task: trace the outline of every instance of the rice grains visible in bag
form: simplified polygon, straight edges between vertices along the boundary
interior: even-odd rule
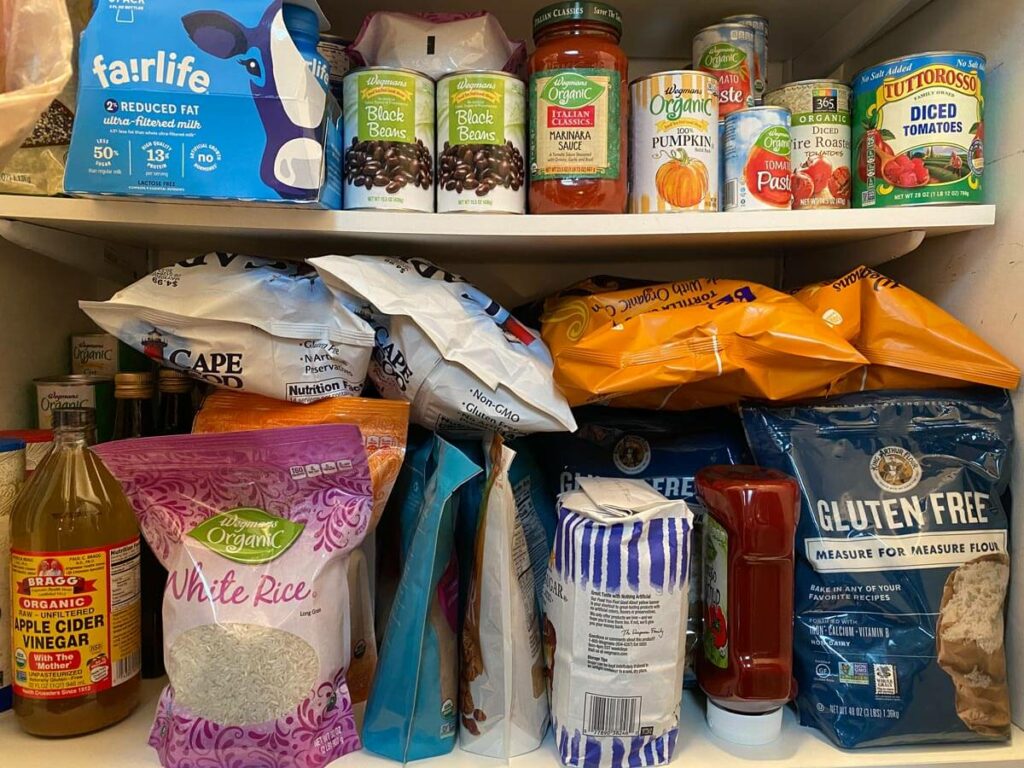
[[[124,289],[105,302],[79,302],[86,314],[106,331],[164,365],[184,371],[201,380],[224,388],[254,392],[281,400],[311,402],[331,397],[360,395],[364,386],[374,338],[372,327],[336,302],[321,280],[301,264],[277,262],[220,252],[185,260],[156,271]]]
[[[818,394],[838,394],[865,390],[927,388],[977,384],[1014,389],[1020,381],[1020,371],[1014,364],[984,341],[958,320],[930,301],[898,282],[868,267],[862,266],[834,280],[803,288],[793,295],[865,356],[870,364],[848,374]]]
[[[330,288],[337,292],[339,303],[366,316],[377,331],[370,377],[385,398],[410,401],[412,422],[454,438],[478,437],[494,431],[510,437],[538,432],[572,431],[576,425],[568,405],[552,379],[552,359],[543,341],[496,302],[462,278],[419,258],[404,259],[367,256],[327,256],[309,260]],[[352,295],[361,297],[364,303],[352,305]]]
[[[347,555],[359,545],[370,523],[372,494],[366,456],[358,429],[347,424],[254,432],[179,436],[106,443],[94,449],[123,487],[136,512],[145,538],[170,575],[164,597],[164,650],[170,683],[161,694],[149,742],[166,768],[202,765],[212,768],[259,764],[299,768],[318,768],[359,747],[345,669],[349,657]]]
[[[402,573],[385,631],[376,674],[366,712],[363,739],[366,749],[402,763],[445,754],[453,749],[458,728],[458,564],[453,540],[459,488],[480,473],[482,469],[444,439],[432,434],[411,449],[397,486],[405,495],[397,497],[401,540]]]
[[[464,751],[506,759],[538,749],[547,731],[549,717],[537,587],[545,572],[551,547],[539,511],[531,501],[528,477],[516,484],[511,473],[516,454],[496,436],[484,442],[488,453],[488,472],[484,503],[479,520],[461,643],[461,745]]]
[[[877,747],[912,743],[977,741],[1009,738],[1010,724],[1002,618],[1008,578],[1008,517],[1003,498],[1011,470],[1013,415],[1009,394],[1001,390],[972,388],[940,391],[863,393],[790,406],[743,408],[743,419],[757,463],[791,474],[801,485],[802,503],[796,542],[794,672],[799,688],[796,701],[802,724],[816,727],[842,748]]]

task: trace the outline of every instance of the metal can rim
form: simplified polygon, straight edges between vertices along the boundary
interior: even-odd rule
[[[718,79],[716,75],[705,71],[694,69],[679,69],[677,70],[669,70],[659,71],[635,78],[628,83],[630,87],[637,83],[657,77],[676,75],[690,75],[701,76],[713,80],[717,83]]]
[[[345,79],[352,75],[364,72],[373,71],[379,72],[383,71],[409,74],[421,77],[434,84],[435,80],[427,74],[418,70],[404,67],[372,66],[362,66],[350,70],[344,74]]]
[[[851,79],[851,85],[858,80],[861,75],[870,70],[896,63],[904,61],[910,61],[921,57],[951,55],[964,55],[976,57],[980,59],[984,65],[987,65],[987,59],[985,55],[979,52],[966,50],[937,50],[933,51],[926,51],[914,54],[910,54],[889,59],[864,67],[853,75]]]
[[[37,385],[55,385],[62,384],[67,385],[82,384],[113,383],[113,378],[106,377],[88,374],[68,374],[70,375],[44,377],[33,379],[33,383]]]
[[[733,28],[745,30],[749,30],[753,34],[755,30],[751,27],[740,23],[719,23],[717,24],[709,25],[697,31],[694,36],[695,38],[705,32],[711,30],[715,30],[723,28]]]
[[[824,83],[841,86],[851,90],[851,84],[841,80],[830,78],[810,78],[807,79],[789,82],[781,85],[767,92],[765,96],[781,91],[791,87],[819,83]]]
[[[525,84],[524,79],[515,74],[503,70],[485,69],[467,69],[448,73],[438,78],[435,82],[437,84],[454,77],[469,75],[483,75],[502,76],[519,82]]]
[[[722,18],[723,23],[733,23],[738,19],[755,19],[763,22],[766,34],[768,29],[770,28],[770,20],[766,17],[758,14],[749,14],[733,14]]]
[[[787,113],[791,115],[792,111],[788,107],[773,105],[757,105],[734,111],[725,115],[724,120],[728,120],[736,116],[755,111],[774,110],[779,110]]]

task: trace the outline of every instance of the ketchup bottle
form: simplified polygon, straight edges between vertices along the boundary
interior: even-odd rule
[[[713,734],[739,744],[764,744],[776,739],[781,730],[783,705],[795,695],[792,662],[794,572],[794,540],[800,505],[800,491],[796,480],[778,471],[748,466],[711,466],[696,473],[696,491],[708,510],[703,523],[703,648],[697,651],[697,680],[707,696],[707,723]]]

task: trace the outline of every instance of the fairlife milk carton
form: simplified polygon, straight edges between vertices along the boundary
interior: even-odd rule
[[[79,59],[79,103],[65,177],[66,192],[77,195],[111,195],[202,200],[297,203],[319,208],[341,208],[341,143],[339,106],[327,88],[327,66],[316,52],[317,27],[327,24],[314,0],[189,0],[96,0],[95,14],[82,36]]]

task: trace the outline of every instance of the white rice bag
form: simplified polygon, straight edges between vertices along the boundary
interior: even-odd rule
[[[463,438],[493,431],[508,437],[540,432],[574,431],[577,426],[565,398],[554,384],[551,354],[537,335],[514,319],[509,312],[459,276],[447,272],[425,260],[369,256],[325,256],[309,260],[342,304],[368,318],[378,333],[369,376],[385,398],[410,401],[412,421],[432,430]],[[352,305],[352,295],[361,296],[367,304]]]
[[[281,400],[311,402],[335,396],[358,396],[364,388],[375,332],[364,320],[337,304],[321,280],[300,264],[272,261],[225,253],[216,253],[189,259],[158,270],[121,291],[105,302],[80,302],[81,309],[103,329],[166,366],[186,371],[198,379],[226,388],[253,392]]]

